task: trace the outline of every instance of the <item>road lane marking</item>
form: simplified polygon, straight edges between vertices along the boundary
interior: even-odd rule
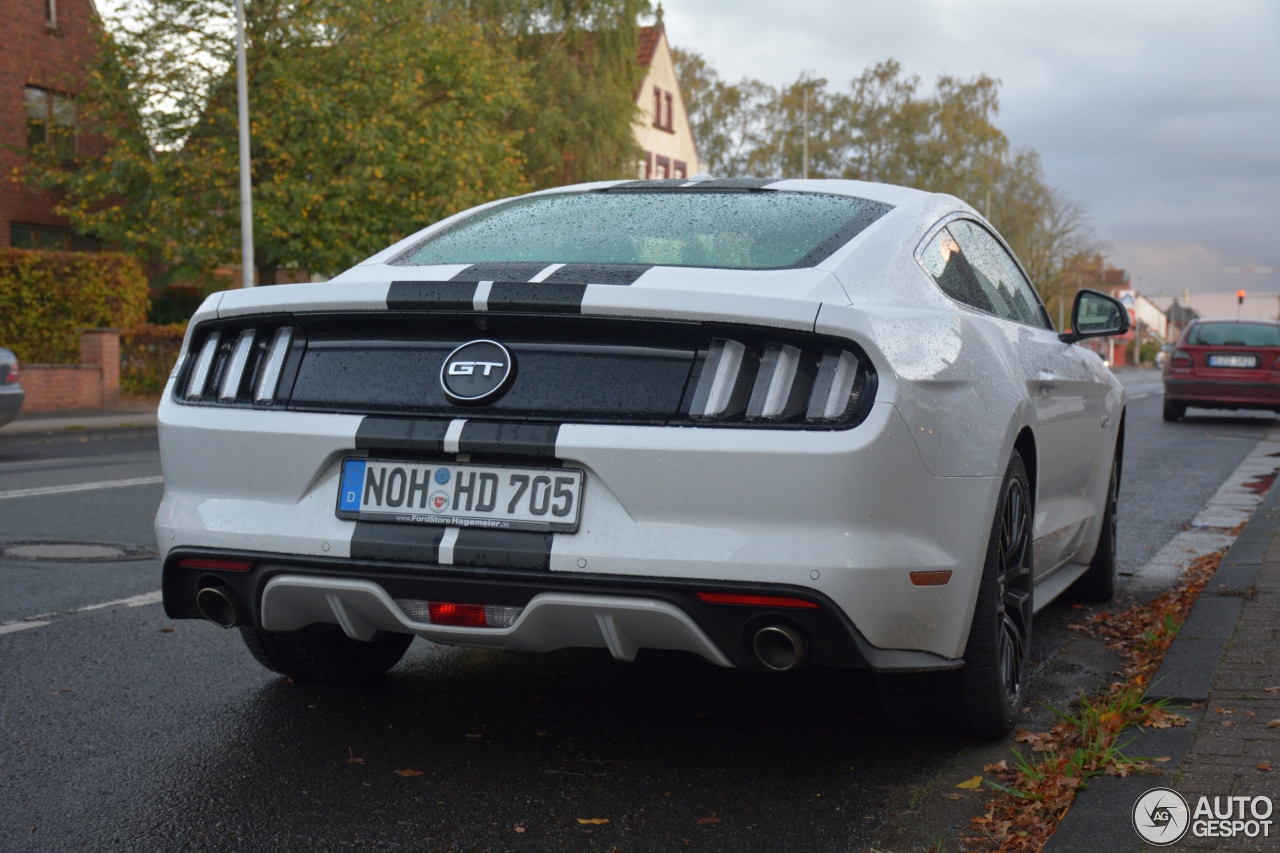
[[[76,461],[78,457],[63,457],[59,458],[32,460],[19,461],[4,463],[0,463],[0,469],[9,469],[21,467],[37,467],[72,461]]]
[[[55,618],[82,612],[93,611],[116,606],[137,607],[161,603],[163,598],[162,591],[157,590],[130,597],[80,607],[56,613],[46,613],[20,620],[0,623],[0,635],[8,634],[49,625]]]
[[[76,608],[76,612],[80,612],[96,610],[114,606],[122,605],[130,607],[136,607],[159,603],[162,601],[162,591],[157,590],[148,593],[121,599]]]
[[[0,500],[18,498],[43,496],[99,490],[159,484],[163,482],[163,476],[158,476],[141,477],[117,480],[102,481],[12,490],[0,492]]]
[[[50,621],[23,621],[19,622],[0,624],[0,635],[13,633],[32,628],[42,627],[50,624]]]

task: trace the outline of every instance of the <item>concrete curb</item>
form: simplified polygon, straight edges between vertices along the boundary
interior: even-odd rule
[[[1196,602],[1159,668],[1148,696],[1153,699],[1169,699],[1179,704],[1207,701],[1238,620],[1245,596],[1256,579],[1268,546],[1280,528],[1279,513],[1267,511],[1280,508],[1280,489],[1272,487],[1224,558],[1216,574]],[[1203,719],[1204,710],[1182,712],[1191,719],[1186,727],[1161,730],[1142,729],[1125,735],[1123,750],[1130,757],[1169,757],[1170,761],[1161,763],[1162,775],[1094,778],[1079,796],[1041,853],[1140,853],[1145,845],[1131,828],[1132,807],[1140,795],[1151,788],[1168,784],[1190,749]]]
[[[157,414],[154,408],[113,412],[91,412],[76,414],[41,416],[20,418],[0,428],[0,442],[72,435],[83,435],[87,432],[101,432],[111,430],[154,430],[157,423]]]

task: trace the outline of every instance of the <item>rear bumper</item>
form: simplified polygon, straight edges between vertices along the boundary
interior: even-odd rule
[[[879,649],[870,644],[835,603],[813,590],[786,586],[647,578],[604,578],[593,575],[517,570],[453,571],[441,566],[426,570],[376,562],[335,559],[281,559],[279,555],[178,548],[165,561],[162,584],[166,614],[173,618],[200,618],[195,595],[204,586],[219,585],[236,595],[253,627],[290,632],[315,624],[338,624],[352,639],[367,640],[377,631],[413,634],[437,643],[536,652],[568,647],[602,647],[621,660],[632,660],[640,647],[690,651],[722,666],[764,671],[750,649],[755,632],[768,625],[785,625],[799,632],[808,646],[802,665],[861,668],[883,671],[922,671],[960,668],[964,662],[920,651]],[[466,628],[413,621],[396,599],[492,604],[522,608],[520,617],[509,628]],[[697,591],[797,597],[817,605],[811,609],[711,604],[698,599]],[[254,561],[254,568],[243,573],[178,566],[184,557],[209,557]]]
[[[1280,382],[1268,382],[1165,377],[1165,399],[1205,408],[1235,408],[1280,409]]]
[[[25,393],[20,386],[10,386],[8,387],[0,387],[0,425],[10,422],[16,418],[20,412],[25,399]]]

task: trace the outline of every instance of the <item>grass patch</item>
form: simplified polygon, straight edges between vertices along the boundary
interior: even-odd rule
[[[1186,571],[1180,584],[1145,605],[1137,605],[1119,614],[1104,612],[1070,628],[1106,641],[1109,649],[1119,651],[1124,665],[1121,678],[1093,696],[1082,693],[1069,710],[1050,709],[1057,721],[1049,732],[1017,731],[1014,741],[1030,748],[1026,755],[1016,746],[1012,765],[1004,760],[983,768],[997,779],[983,782],[998,795],[986,805],[984,814],[970,822],[978,834],[965,839],[972,849],[1002,853],[1040,853],[1088,779],[1100,775],[1126,775],[1152,770],[1152,763],[1162,759],[1126,756],[1120,735],[1133,725],[1160,728],[1186,725],[1187,719],[1167,709],[1165,702],[1145,702],[1152,677],[1194,603],[1218,567],[1224,551],[1197,558]]]

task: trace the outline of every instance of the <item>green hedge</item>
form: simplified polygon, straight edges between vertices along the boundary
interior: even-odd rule
[[[148,283],[141,267],[134,259],[117,253],[55,252],[0,248],[0,346],[12,349],[23,363],[79,363],[79,333],[83,328],[107,327],[131,330],[145,323],[148,301]]]
[[[126,331],[121,338],[121,389],[125,394],[133,396],[156,396],[162,392],[169,374],[176,363],[187,324],[183,322],[164,325],[145,325]]]

